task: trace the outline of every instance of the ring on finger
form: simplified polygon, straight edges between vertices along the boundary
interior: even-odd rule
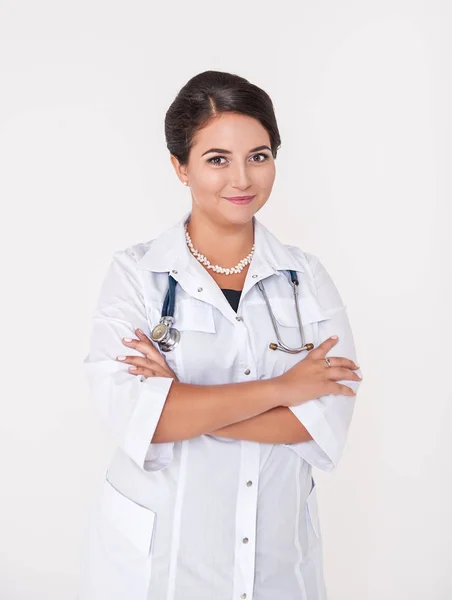
[[[329,368],[330,366],[331,368],[331,362],[329,358],[325,357],[324,358],[324,359],[326,362]]]

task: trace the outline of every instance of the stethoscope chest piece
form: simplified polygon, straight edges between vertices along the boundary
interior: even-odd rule
[[[152,341],[157,342],[160,349],[164,352],[168,352],[174,349],[180,340],[180,332],[176,328],[172,328],[171,326],[173,322],[173,317],[169,316],[163,316],[160,320],[159,324],[154,327],[151,333],[151,337]]]

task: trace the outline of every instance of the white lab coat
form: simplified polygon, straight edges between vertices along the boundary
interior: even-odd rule
[[[322,561],[322,543],[312,465],[327,472],[335,468],[342,453],[356,400],[351,396],[326,395],[290,408],[314,438],[310,441],[290,444],[266,444],[207,435],[177,442],[150,444],[173,379],[160,377],[148,378],[128,373],[128,365],[115,360],[117,355],[141,354],[123,345],[122,336],[136,338],[135,329],[139,327],[148,335],[159,320],[170,272],[177,281],[174,325],[182,332],[179,345],[164,356],[182,383],[219,384],[270,378],[280,375],[307,355],[269,350],[269,343],[276,341],[269,314],[256,282],[262,280],[279,326],[282,340],[291,347],[301,343],[288,268],[297,271],[299,278],[299,300],[305,340],[317,345],[335,333],[340,340],[328,355],[357,359],[346,309],[331,278],[316,256],[282,243],[255,218],[255,253],[246,278],[236,314],[214,280],[190,253],[186,245],[183,225],[189,214],[153,240],[115,252],[103,283],[93,319],[90,349],[84,363],[94,405],[105,424],[117,441],[117,449],[106,472],[83,555],[79,600],[275,600],[326,600]],[[359,382],[343,381],[356,391]]]

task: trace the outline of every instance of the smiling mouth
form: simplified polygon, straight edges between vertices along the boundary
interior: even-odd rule
[[[250,195],[246,196],[230,197],[225,197],[227,200],[235,204],[249,204],[255,197],[255,195],[250,196]]]

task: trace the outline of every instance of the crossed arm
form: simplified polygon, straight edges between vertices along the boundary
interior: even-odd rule
[[[211,432],[211,434],[221,437],[252,441],[264,443],[280,444],[285,443],[296,443],[310,440],[313,438],[306,429],[288,407],[283,406],[279,406],[253,417],[216,430]]]
[[[287,406],[278,406],[254,416],[210,432],[211,435],[228,438],[274,444],[286,444],[302,442],[311,440],[312,436]],[[160,375],[174,377],[177,381],[177,376],[168,366],[165,360],[159,353],[148,338],[141,330],[135,330],[139,340],[127,340],[123,337],[123,343],[127,346],[131,346],[144,354],[145,358],[126,357],[125,362],[135,364],[139,362],[145,366],[135,371],[135,374],[142,373],[146,376]]]

